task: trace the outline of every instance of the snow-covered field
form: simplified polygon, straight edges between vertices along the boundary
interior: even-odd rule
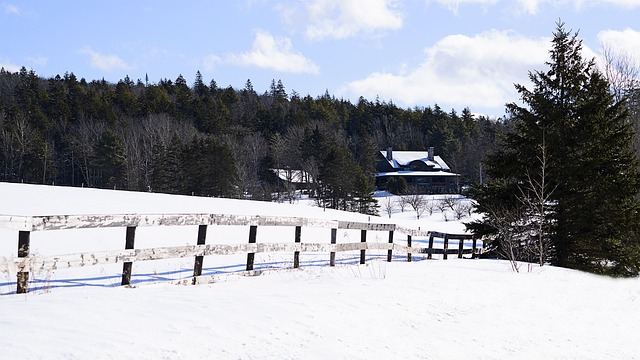
[[[533,268],[531,272],[513,273],[505,261],[459,259],[388,263],[373,258],[364,266],[344,264],[335,268],[305,265],[303,256],[303,268],[297,271],[280,271],[256,277],[240,277],[209,285],[182,286],[150,282],[155,278],[170,278],[175,273],[192,271],[193,261],[134,263],[134,273],[146,273],[149,277],[134,288],[119,288],[118,269],[98,266],[31,276],[41,278],[43,285],[24,295],[9,294],[15,284],[15,274],[0,273],[0,359],[184,359],[188,358],[245,359],[629,359],[640,358],[640,279],[615,280],[552,267]],[[303,203],[293,205],[135,193],[0,183],[0,214],[25,215],[131,213],[223,213],[257,215],[292,216],[382,222],[391,220],[319,209]],[[94,250],[121,249],[124,243],[124,229],[74,230],[33,233],[31,251],[34,256]],[[138,229],[135,247],[195,244],[196,229]],[[437,211],[418,221],[409,209],[393,214],[391,221],[425,229],[446,232],[462,232],[465,226]],[[245,229],[212,230],[206,242],[246,241]],[[16,231],[0,230],[0,256],[15,256],[17,244]],[[293,239],[293,231],[282,239],[274,229],[258,230],[259,241],[280,241]],[[303,231],[303,239],[328,238],[321,230]],[[358,233],[343,232],[338,241],[357,242]],[[206,258],[204,266],[212,271],[220,265]],[[372,237],[371,241],[386,241],[386,234]],[[243,261],[242,257],[226,259],[231,263]]]

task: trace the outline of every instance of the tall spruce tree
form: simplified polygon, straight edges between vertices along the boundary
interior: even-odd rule
[[[548,226],[511,226],[522,230],[516,237],[523,246],[537,238],[545,237],[550,240],[549,251],[543,260],[555,265],[615,276],[636,276],[640,271],[640,240],[638,222],[639,163],[632,149],[633,131],[627,119],[628,114],[623,103],[614,100],[608,83],[593,62],[582,58],[582,43],[577,33],[565,30],[563,23],[558,23],[552,42],[547,72],[536,71],[529,74],[533,91],[521,85],[515,85],[526,107],[512,103],[507,105],[515,130],[505,138],[501,148],[487,160],[487,170],[495,182],[482,188],[478,198],[478,210],[486,214],[485,220],[469,224],[470,229],[499,241],[503,229],[497,229],[496,224],[505,223],[503,217],[510,216],[509,224],[533,224],[542,217]],[[523,211],[535,185],[540,183],[530,179],[544,179],[547,189],[546,209],[544,214],[535,214],[530,208]]]

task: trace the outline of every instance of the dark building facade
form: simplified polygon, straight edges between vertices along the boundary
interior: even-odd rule
[[[400,181],[406,183],[408,190],[424,194],[450,194],[459,193],[459,175],[451,172],[451,170],[444,160],[439,156],[435,155],[434,147],[430,147],[427,151],[395,151],[390,148],[385,151],[378,152],[378,160],[376,168],[376,186],[378,190],[389,190],[391,182],[396,182]]]

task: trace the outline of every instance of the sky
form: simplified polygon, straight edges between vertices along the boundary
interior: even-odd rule
[[[391,102],[403,108],[424,107],[437,104],[446,111],[468,108],[474,113],[498,117],[503,115],[505,103],[520,101],[513,84],[529,85],[528,71],[545,70],[551,38],[558,21],[564,22],[566,29],[580,32],[586,58],[598,57],[604,47],[640,62],[640,0],[266,0],[207,1],[126,0],[92,1],[0,0],[0,66],[15,72],[23,66],[43,77],[72,73],[88,81],[103,79],[114,83],[128,76],[132,79],[156,83],[163,79],[175,80],[181,74],[191,85],[198,70],[207,84],[214,79],[219,87],[243,88],[249,79],[258,93],[266,91],[273,80],[281,80],[287,92],[316,97],[326,93],[355,102],[360,98]]]

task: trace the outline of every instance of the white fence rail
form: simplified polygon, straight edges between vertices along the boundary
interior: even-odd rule
[[[367,250],[387,250],[387,261],[392,261],[393,253],[407,255],[407,261],[411,261],[413,254],[426,254],[429,260],[433,254],[442,254],[445,260],[449,254],[456,254],[461,259],[465,253],[474,256],[478,253],[477,241],[469,234],[449,234],[402,227],[395,224],[328,220],[297,217],[253,216],[222,214],[116,214],[106,215],[0,216],[0,229],[10,229],[18,232],[18,256],[14,258],[0,258],[0,268],[17,274],[16,293],[28,293],[29,272],[123,263],[121,285],[130,285],[133,262],[194,257],[192,284],[208,282],[207,276],[201,276],[204,256],[247,254],[246,269],[247,274],[254,274],[254,258],[256,253],[293,252],[293,267],[297,269],[300,265],[300,253],[329,253],[329,266],[335,266],[336,253],[360,251],[360,264],[365,264]],[[30,232],[57,230],[119,227],[126,228],[125,249],[119,250],[89,252],[41,257],[30,257]],[[193,245],[135,249],[135,236],[137,227],[180,226],[191,226],[198,225],[197,244]],[[245,244],[206,244],[207,229],[211,225],[234,226],[249,226],[249,238]],[[294,241],[283,243],[257,243],[257,231],[259,226],[295,227]],[[301,241],[301,231],[302,227],[331,229],[331,236],[327,243],[310,243]],[[345,230],[360,230],[360,242],[338,244],[336,240],[338,229]],[[368,231],[389,232],[388,243],[367,242]],[[413,236],[429,237],[428,247],[412,247]],[[394,243],[394,233],[407,235],[406,245]],[[443,238],[443,249],[434,248],[434,238]],[[458,248],[449,250],[448,245],[450,239],[458,240]],[[464,241],[472,241],[471,249],[464,249]]]

